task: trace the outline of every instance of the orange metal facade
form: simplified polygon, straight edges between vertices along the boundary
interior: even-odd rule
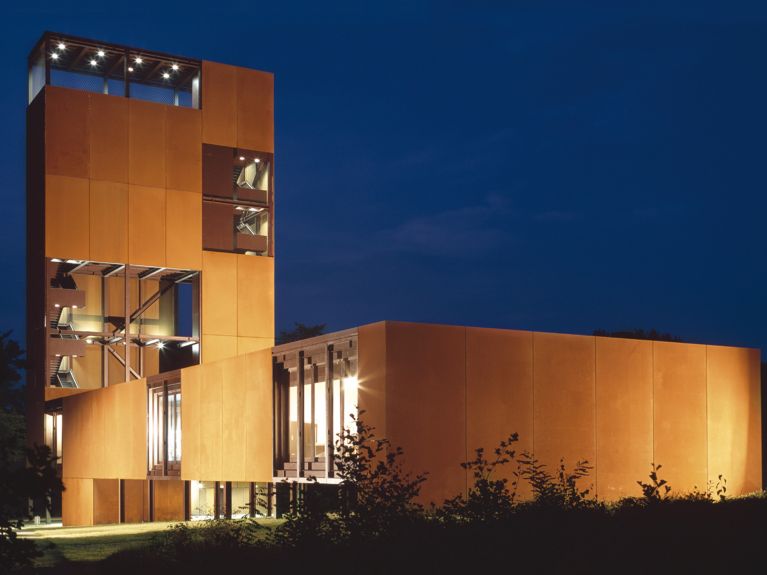
[[[367,420],[395,444],[404,448],[407,465],[412,472],[430,472],[422,493],[424,501],[438,503],[462,491],[470,479],[459,464],[471,458],[477,446],[490,450],[511,433],[520,433],[519,450],[531,451],[552,470],[562,457],[570,468],[579,460],[588,460],[595,468],[582,484],[603,500],[640,495],[636,481],[647,477],[652,462],[663,465],[663,475],[677,493],[702,488],[722,474],[727,480],[728,493],[735,495],[762,489],[759,350],[716,346],[393,322],[384,322],[359,327],[359,402]]]
[[[63,408],[63,520],[66,525],[184,519],[190,482],[234,482],[272,482],[275,476],[274,309],[274,254],[258,256],[203,249],[203,146],[207,144],[268,154],[274,153],[272,74],[208,62],[201,62],[201,106],[187,108],[46,85],[29,105],[29,267],[30,433],[33,441],[43,442],[43,414],[52,407]],[[393,322],[383,322],[357,328],[359,407],[380,435],[403,447],[408,468],[429,473],[422,499],[437,503],[466,491],[470,479],[460,466],[478,446],[490,449],[514,431],[520,434],[518,449],[532,452],[552,469],[563,456],[569,466],[584,458],[595,467],[585,484],[599,497],[610,500],[637,493],[636,480],[646,477],[651,462],[660,463],[675,491],[689,490],[725,474],[731,495],[761,488],[759,351],[738,348]],[[162,369],[163,351],[144,342],[141,356],[106,354],[93,344],[71,358],[73,372],[81,382],[94,381],[107,372],[102,384],[80,388],[51,387],[46,373],[48,333],[40,320],[48,309],[46,265],[51,258],[199,272],[199,364],[179,370],[183,454],[177,476],[157,478],[149,472],[149,384]],[[124,307],[138,308],[145,300],[134,293],[136,280],[106,278],[100,292],[100,278],[84,275],[77,283],[86,293],[81,317],[119,316]],[[144,311],[150,335],[168,320],[157,302]],[[160,282],[145,278],[144,285],[157,291]]]

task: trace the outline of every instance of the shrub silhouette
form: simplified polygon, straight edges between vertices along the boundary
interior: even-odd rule
[[[336,474],[341,480],[336,493],[336,505],[319,505],[311,494],[316,485],[316,478],[310,478],[311,485],[306,488],[307,497],[298,502],[296,510],[286,516],[286,523],[275,531],[272,541],[282,546],[294,547],[300,545],[327,542],[342,543],[354,540],[369,540],[388,535],[400,527],[423,518],[423,507],[415,501],[426,478],[425,474],[412,475],[406,472],[401,463],[402,449],[391,445],[388,439],[375,437],[374,428],[362,421],[363,410],[356,416],[352,415],[355,429],[345,429],[339,434],[335,446],[335,458]]]
[[[519,463],[509,490],[509,481],[505,478],[496,479],[494,475],[498,468],[516,460],[516,452],[512,447],[519,439],[517,433],[513,433],[506,439],[501,441],[499,445],[493,452],[494,458],[488,459],[483,448],[476,448],[474,459],[461,464],[462,468],[471,471],[474,482],[466,496],[460,495],[446,501],[436,515],[444,520],[458,522],[491,522],[506,519],[511,515],[515,506],[519,476]]]

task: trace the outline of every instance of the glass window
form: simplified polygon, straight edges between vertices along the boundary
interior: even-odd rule
[[[30,59],[30,76],[29,95],[30,101],[46,82],[46,74],[51,85],[99,93],[130,97],[169,105],[199,108],[200,101],[199,94],[201,67],[198,61],[149,52],[137,51],[129,48],[71,37],[46,35],[40,45],[39,57]]]
[[[265,256],[271,255],[270,239],[272,235],[272,154],[205,144],[203,148],[203,245],[205,249]]]
[[[308,349],[296,350],[294,346],[290,352],[280,352],[279,347],[275,349],[275,368],[273,372],[275,388],[275,441],[276,475],[281,477],[312,476],[323,478],[333,471],[328,459],[342,429],[354,429],[358,399],[356,340],[345,340],[340,343],[340,351],[332,350],[335,343],[326,345],[313,343]],[[326,365],[330,357],[332,361],[331,370]],[[302,461],[298,459],[299,451],[303,451]],[[328,378],[332,371],[332,377],[328,388]],[[299,376],[303,368],[303,383]]]
[[[148,388],[148,444],[147,446],[149,463],[148,474],[160,476],[180,475],[182,437],[181,428],[181,395],[180,382],[172,383],[165,382]]]

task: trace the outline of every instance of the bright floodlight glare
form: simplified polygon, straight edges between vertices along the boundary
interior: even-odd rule
[[[97,66],[98,63],[97,60],[93,59],[91,59],[90,64],[93,67]]]
[[[245,157],[244,156],[240,156],[239,159],[240,161],[244,161],[245,159]]]
[[[177,64],[173,64],[172,66],[172,70],[174,71],[178,71],[179,67]]]
[[[165,346],[164,342],[160,342],[157,344],[157,348],[160,349],[164,349],[165,347]]]
[[[58,49],[63,51],[64,50],[66,49],[66,45],[62,42],[59,42],[57,46]]]
[[[128,67],[128,71],[131,72],[135,71],[134,70],[134,68],[132,67]]]
[[[98,57],[103,58],[105,56],[105,52],[102,50],[98,50],[97,55]]]
[[[254,158],[254,162],[256,163],[260,163],[260,159],[258,158]]]
[[[51,55],[51,59],[56,60],[59,58],[59,54],[57,53],[52,53]]]
[[[162,76],[164,79],[168,79],[170,78],[170,74],[166,72],[162,74]]]
[[[136,64],[141,64],[143,63],[143,59],[140,57],[136,57],[134,61],[135,61]]]

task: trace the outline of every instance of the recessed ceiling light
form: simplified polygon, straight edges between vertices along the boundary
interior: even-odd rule
[[[244,156],[240,156],[239,159],[240,161],[244,161],[246,158]]]
[[[261,160],[258,158],[254,158],[254,162],[256,163],[260,163]]]
[[[57,60],[59,58],[59,54],[57,53],[52,53],[51,55],[51,59],[53,60]]]
[[[93,67],[97,66],[98,63],[97,60],[93,59],[91,59],[90,64]]]
[[[134,70],[134,68],[132,67],[128,67],[128,71],[131,72],[135,71]]]
[[[134,60],[136,64],[141,64],[143,63],[143,59],[140,57],[136,57]]]
[[[62,42],[59,42],[57,46],[59,50],[63,50],[62,51],[66,49],[66,45]]]
[[[98,50],[97,52],[97,56],[101,58],[103,58],[105,56],[105,52],[102,50]]]
[[[173,64],[171,67],[173,71],[177,71],[179,70],[179,66],[177,64]]]
[[[170,78],[170,74],[166,72],[162,74],[162,76],[164,79],[168,79]]]

